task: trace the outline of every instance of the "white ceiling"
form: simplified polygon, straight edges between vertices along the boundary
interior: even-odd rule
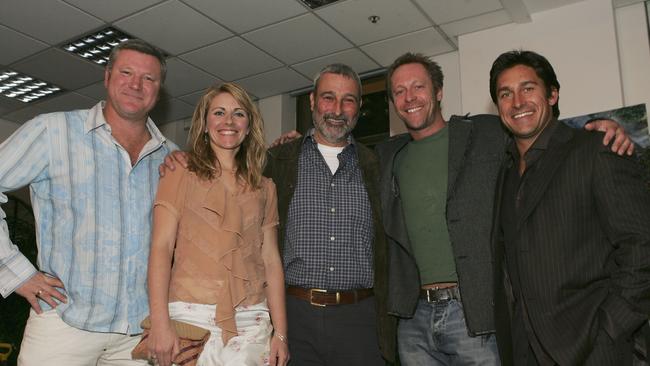
[[[295,0],[1,0],[0,5],[0,70],[10,68],[61,86],[66,92],[45,100],[27,104],[0,96],[0,119],[21,123],[38,114],[61,110],[90,107],[104,96],[102,67],[56,48],[74,39],[107,26],[111,26],[156,45],[170,55],[168,62],[168,75],[161,100],[151,116],[157,123],[162,124],[191,116],[194,104],[205,88],[215,82],[237,81],[258,99],[308,87],[314,74],[322,67],[333,62],[345,62],[362,74],[380,70],[390,64],[394,58],[406,51],[416,51],[432,56],[457,50],[457,36],[463,34],[509,23],[529,21],[531,13],[567,5],[581,0],[342,0],[314,11]],[[641,0],[614,0],[615,4],[627,4]],[[379,22],[373,23],[368,20],[371,15],[379,16]]]

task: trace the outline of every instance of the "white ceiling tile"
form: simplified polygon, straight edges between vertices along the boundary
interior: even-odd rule
[[[246,39],[272,55],[288,64],[292,64],[349,48],[351,44],[328,26],[312,14],[307,14],[242,35]]]
[[[79,35],[90,31],[103,25],[102,21],[89,15],[70,5],[58,0],[1,0],[0,5],[0,23],[16,30],[53,45],[70,39]]]
[[[44,113],[56,112],[90,108],[96,104],[97,100],[71,92],[66,93],[49,98],[37,103],[38,108]]]
[[[163,0],[139,0],[135,1],[131,0],[112,0],[108,1],[104,0],[63,0],[91,14],[108,22],[111,22],[146,8],[162,1]]]
[[[115,23],[115,26],[132,35],[152,43],[173,55],[177,55],[229,37],[232,33],[210,19],[176,0],[172,0],[150,8]],[[174,24],[178,26],[169,26]]]
[[[189,117],[193,114],[194,106],[175,98],[160,100],[150,114],[150,116],[157,125],[162,125],[166,123]]]
[[[205,90],[198,91],[194,93],[188,94],[184,96],[177,98],[191,105],[196,106],[203,95],[207,89],[207,87],[206,86]]]
[[[3,114],[2,118],[9,121],[19,123],[24,123],[38,115],[44,113],[37,106],[33,105],[29,105],[26,107],[4,115]]]
[[[621,7],[633,4],[644,1],[645,0],[613,0],[614,7]]]
[[[20,101],[16,99],[3,96],[0,95],[0,116],[4,115],[22,108],[26,107],[28,104]]]
[[[584,0],[546,0],[542,1],[536,0],[522,0],[525,4],[530,13],[534,13],[548,10],[568,5],[579,2]]]
[[[192,63],[224,80],[234,80],[274,69],[283,65],[280,62],[239,37],[234,37],[209,46],[178,56],[187,61]]]
[[[202,13],[223,25],[236,32],[241,33],[271,24],[286,19],[308,12],[307,9],[295,0],[244,0],[230,1],[198,0],[182,0],[187,4],[202,12]]]
[[[77,93],[96,100],[104,100],[106,97],[106,90],[104,84],[102,79],[102,81],[95,83],[83,88],[76,90]]]
[[[103,79],[104,68],[100,66],[70,53],[55,48],[51,48],[45,51],[14,64],[11,68],[24,73],[55,84],[67,90],[71,90],[89,85]]]
[[[435,29],[431,28],[424,30],[415,32],[383,41],[374,43],[361,47],[364,51],[384,66],[388,66],[399,56],[407,52],[418,52],[428,56],[440,54],[453,51],[454,49]]]
[[[355,44],[361,45],[432,26],[431,22],[408,0],[377,1],[373,0],[350,0],[338,3],[316,11],[317,14]],[[368,18],[372,15],[379,16],[379,21],[372,23]]]
[[[305,62],[293,65],[291,67],[310,79],[313,79],[318,72],[327,65],[334,63],[342,63],[348,65],[359,74],[382,67],[372,60],[356,48],[354,48]]]
[[[502,9],[502,6],[499,0],[451,0],[415,0],[418,4],[429,16],[437,24],[447,23],[456,20]]]
[[[284,93],[311,85],[311,81],[292,70],[284,68],[283,68],[237,81],[237,83],[244,87],[248,92],[260,98],[263,98],[279,94]]]
[[[14,31],[9,28],[0,25],[0,48],[3,52],[0,52],[0,64],[8,65],[18,60],[48,47],[48,45],[17,32]]]
[[[164,85],[164,92],[174,97],[187,94],[199,90],[203,90],[207,87],[215,82],[215,77],[197,68],[190,65],[183,61],[176,58],[167,59],[167,76]]]
[[[445,33],[450,36],[456,36],[473,32],[501,25],[511,23],[512,21],[509,14],[504,10],[500,10],[498,11],[492,12],[473,17],[467,18],[449,23],[440,26]]]

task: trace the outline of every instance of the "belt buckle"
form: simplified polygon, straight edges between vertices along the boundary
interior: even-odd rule
[[[427,302],[429,303],[437,301],[437,299],[432,299],[432,293],[433,293],[438,290],[438,287],[432,287],[434,288],[430,288],[426,289],[427,298]]]
[[[314,299],[314,292],[327,294],[328,292],[327,290],[319,289],[310,289],[310,304],[313,306],[326,307],[327,305],[328,304],[323,304],[315,303],[313,299]],[[340,296],[339,292],[336,292],[336,304],[339,304],[340,300]]]

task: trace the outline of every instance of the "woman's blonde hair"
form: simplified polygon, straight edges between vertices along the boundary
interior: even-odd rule
[[[190,149],[188,168],[202,179],[211,179],[221,174],[221,165],[211,147],[209,138],[205,133],[209,109],[213,98],[222,93],[228,93],[234,98],[247,114],[249,122],[249,132],[242,143],[235,157],[236,175],[254,189],[259,188],[262,177],[262,171],[265,161],[266,149],[263,134],[263,120],[258,109],[247,92],[240,86],[234,83],[224,83],[224,84],[212,86],[204,93],[195,109],[188,138]]]

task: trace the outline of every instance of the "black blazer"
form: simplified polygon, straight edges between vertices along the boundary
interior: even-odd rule
[[[561,365],[581,365],[592,350],[596,334],[602,328],[614,339],[628,337],[647,320],[650,312],[650,194],[643,185],[638,165],[632,159],[615,155],[608,147],[602,145],[602,134],[572,129],[560,123],[551,138],[548,149],[536,164],[540,164],[529,178],[531,183],[521,215],[516,222],[517,238],[517,256],[522,295],[526,302],[531,324],[539,340],[555,361]],[[512,360],[509,311],[513,301],[510,285],[504,265],[504,246],[499,225],[501,194],[500,188],[497,192],[493,240],[495,255],[495,306],[499,347],[503,364],[518,363]],[[498,188],[503,178],[503,168]]]

